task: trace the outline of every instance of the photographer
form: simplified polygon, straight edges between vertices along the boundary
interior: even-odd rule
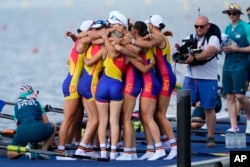
[[[187,59],[182,63],[187,64],[187,75],[190,79],[188,83],[186,84],[186,88],[191,90],[191,98],[192,106],[195,106],[196,102],[200,101],[200,107],[204,109],[206,118],[206,122],[208,131],[207,147],[215,147],[216,145],[214,138],[214,133],[216,121],[215,108],[217,95],[218,85],[217,76],[218,72],[218,68],[216,56],[220,49],[220,42],[219,38],[215,35],[208,35],[210,26],[209,19],[205,16],[200,16],[196,19],[194,27],[196,33],[194,37],[196,42],[196,46],[201,50],[200,53],[190,54],[186,54]],[[199,64],[199,61],[203,61],[205,60],[209,60],[204,63]]]

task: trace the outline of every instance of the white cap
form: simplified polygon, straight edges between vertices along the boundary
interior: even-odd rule
[[[112,16],[117,14],[121,14],[121,12],[117,11],[111,11],[109,14],[109,18],[107,19],[111,19]]]
[[[80,27],[80,30],[84,32],[85,31],[89,30],[93,24],[95,22],[92,20],[87,20],[83,21]]]
[[[160,28],[161,26],[159,25],[163,24],[165,27],[165,24],[163,18],[159,15],[154,15],[150,16],[148,20],[145,21],[145,23],[150,23],[154,25],[156,27]]]
[[[97,20],[96,22],[95,20],[91,27],[92,28],[98,28],[102,26],[106,27],[108,25],[106,21],[102,20]]]
[[[128,26],[128,21],[127,17],[126,17],[118,11],[112,11],[111,13],[110,11],[108,22],[111,24],[120,24],[126,27]]]

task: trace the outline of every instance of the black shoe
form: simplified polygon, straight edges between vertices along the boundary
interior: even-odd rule
[[[216,145],[215,141],[213,137],[208,137],[207,142],[207,146],[208,148],[212,148],[216,146]]]

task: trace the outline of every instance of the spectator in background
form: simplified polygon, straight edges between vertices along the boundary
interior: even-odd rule
[[[240,121],[240,114],[245,113],[242,108],[239,102],[237,100],[237,121]],[[248,59],[247,70],[247,74],[248,72],[247,76],[246,87],[246,91],[248,90],[250,78],[250,62]],[[250,6],[245,10],[247,11],[247,15],[249,19],[248,25],[249,23],[250,25]]]
[[[223,90],[223,94],[226,94],[227,102],[227,106],[230,119],[231,127],[228,131],[231,132],[239,132],[237,121],[237,117],[236,98],[240,104],[242,108],[247,114],[247,126],[245,132],[250,134],[250,103],[248,99],[245,95],[246,91],[247,71],[248,56],[250,52],[250,27],[247,23],[240,19],[242,13],[240,5],[235,3],[231,3],[227,9],[222,11],[223,14],[228,14],[228,16],[231,21],[226,27],[224,32],[227,36],[237,44],[232,44],[228,46],[223,46],[222,49],[225,53],[225,59],[222,72],[223,76],[222,80]]]
[[[204,124],[204,122],[200,122],[206,119],[205,113],[204,109],[200,107],[200,102],[198,102],[197,101],[196,106],[192,113],[191,118],[192,118],[191,127],[193,129],[200,129]],[[218,93],[218,95],[217,96],[215,109],[215,113],[217,113],[221,110],[222,106],[222,103],[221,98]]]

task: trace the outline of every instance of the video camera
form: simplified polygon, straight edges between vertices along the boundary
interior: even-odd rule
[[[185,55],[187,54],[191,54],[193,56],[198,53],[201,53],[202,51],[201,49],[197,48],[197,42],[194,40],[193,35],[194,34],[191,34],[189,39],[183,39],[182,41],[183,43],[180,47],[179,44],[176,44],[175,47],[176,49],[174,53],[172,54],[172,58],[174,62],[178,63],[182,63],[186,60],[188,56]]]

